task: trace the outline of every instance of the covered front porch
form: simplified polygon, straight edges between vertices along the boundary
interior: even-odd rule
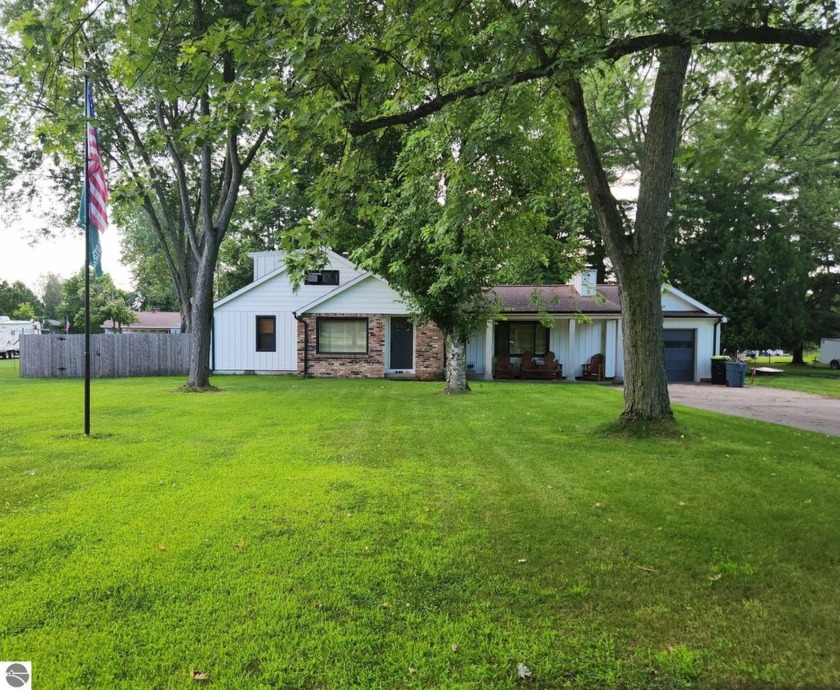
[[[608,380],[623,380],[621,329],[618,316],[598,316],[581,319],[574,315],[551,316],[546,319],[538,319],[533,315],[509,314],[506,318],[489,320],[484,330],[474,334],[468,341],[466,355],[468,377],[474,379],[493,380],[497,374],[504,375],[502,371],[497,372],[497,366],[508,356],[514,378],[522,378],[521,366],[523,353],[531,353],[539,363],[550,351],[562,367],[562,376],[567,381],[574,381],[582,376],[584,365],[590,362],[593,355],[604,354],[604,378]]]

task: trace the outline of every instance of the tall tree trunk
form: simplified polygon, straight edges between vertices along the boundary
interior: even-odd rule
[[[450,335],[446,335],[446,351],[447,355],[446,368],[446,385],[444,391],[445,394],[461,394],[470,392],[466,374],[467,369],[466,364],[466,347],[465,342],[461,339]]]
[[[663,327],[663,315],[661,305],[661,268],[657,271],[652,269],[650,258],[634,257],[623,264],[622,269],[616,271],[621,293],[624,367],[624,408],[620,418],[622,425],[638,421],[665,420],[673,418],[668,392],[664,356]]]
[[[641,172],[636,218],[633,229],[626,228],[590,132],[582,87],[576,78],[566,80],[566,94],[570,107],[567,118],[572,142],[621,292],[625,372],[624,408],[620,420],[624,424],[640,421],[672,419],[664,360],[663,321],[661,305],[661,284],[667,219],[673,175],[673,162],[679,137],[680,106],[683,86],[691,51],[687,46],[661,50],[659,68],[651,102]]]
[[[180,263],[169,272],[178,298],[182,333],[192,333],[193,318],[192,313],[193,309],[192,300],[198,269],[192,254],[188,249]]]
[[[804,345],[800,344],[792,350],[792,359],[791,364],[795,364],[804,365]]]
[[[205,244],[199,265],[196,281],[195,293],[192,299],[191,310],[192,328],[189,333],[190,351],[189,376],[186,389],[199,391],[209,389],[211,332],[213,311],[213,283],[220,242],[216,241],[214,231],[205,232]]]

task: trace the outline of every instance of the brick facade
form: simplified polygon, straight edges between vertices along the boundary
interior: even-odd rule
[[[425,380],[443,380],[445,373],[445,337],[438,327],[429,322],[415,325],[415,373],[418,379]]]
[[[360,378],[381,378],[385,376],[386,360],[385,344],[388,318],[380,314],[320,314],[303,316],[304,323],[298,322],[297,343],[297,367],[300,374],[304,374],[304,354],[307,330],[308,340],[307,375],[314,377]],[[366,318],[368,322],[368,352],[364,354],[319,354],[317,350],[317,318]],[[443,333],[431,323],[415,325],[415,377],[424,380],[437,380],[443,378],[445,345]]]

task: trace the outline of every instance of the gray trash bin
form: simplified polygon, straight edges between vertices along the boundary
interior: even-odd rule
[[[738,362],[725,362],[726,372],[726,382],[729,387],[744,387],[746,371],[746,363]]]

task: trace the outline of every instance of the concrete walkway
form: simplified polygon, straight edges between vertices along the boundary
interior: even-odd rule
[[[794,427],[840,437],[840,399],[793,391],[748,385],[742,388],[730,388],[725,386],[706,384],[670,384],[668,388],[671,403]]]

